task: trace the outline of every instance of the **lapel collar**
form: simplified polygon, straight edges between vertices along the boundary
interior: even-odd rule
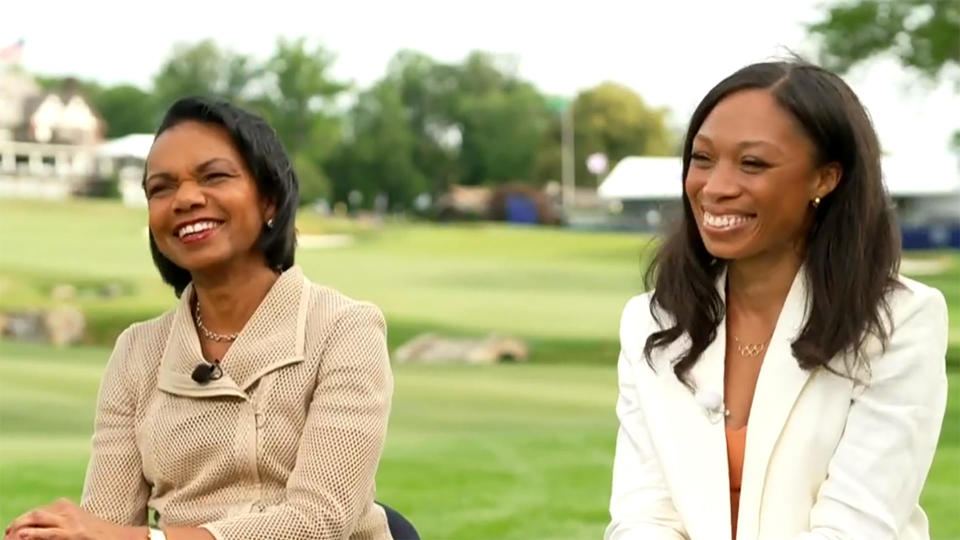
[[[263,375],[284,366],[303,361],[307,299],[307,284],[299,267],[293,267],[280,276],[239,334],[237,339],[229,349],[223,360],[224,371],[230,374],[242,390],[246,391]]]
[[[759,522],[759,513],[765,479],[770,459],[775,445],[798,397],[812,373],[800,368],[790,346],[804,325],[808,304],[808,294],[805,269],[801,267],[795,277],[780,314],[760,371],[751,407],[747,430],[738,527],[738,538],[756,538]]]
[[[674,375],[671,367],[664,361],[657,370],[658,385],[665,392],[666,414],[659,415],[655,431],[667,434],[674,445],[666,451],[671,455],[667,459],[672,465],[671,483],[677,484],[673,492],[691,538],[731,538],[729,483],[723,416],[709,415],[697,399],[697,393],[714,392],[718,397],[723,395],[725,347],[725,320],[718,325],[716,337],[702,354],[690,372],[690,378],[698,389],[696,394],[683,385]],[[673,360],[690,345],[689,338],[684,336],[663,350],[662,358]],[[726,275],[723,271],[717,282],[718,291],[724,299]]]
[[[203,359],[191,309],[193,290],[192,284],[185,289],[175,312],[158,374],[158,388],[169,393],[191,397],[233,396],[247,399],[246,391],[262,376],[281,367],[302,361],[304,357],[304,347],[308,284],[299,267],[292,267],[279,277],[232,344],[221,362],[224,374],[221,379],[200,386],[190,378],[193,370]]]

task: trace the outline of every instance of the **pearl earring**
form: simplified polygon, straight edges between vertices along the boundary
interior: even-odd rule
[[[266,221],[266,226],[268,229],[272,229],[274,225],[274,220],[275,219],[271,218]]]
[[[816,208],[820,205],[821,201],[821,197],[817,196],[819,197],[815,197],[811,202],[812,206],[815,208]]]

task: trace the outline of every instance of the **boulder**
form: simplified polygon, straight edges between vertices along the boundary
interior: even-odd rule
[[[3,314],[3,318],[2,335],[7,338],[18,341],[25,341],[42,342],[46,341],[47,334],[44,322],[43,313],[39,312],[25,311],[11,311]]]
[[[42,316],[48,342],[56,346],[70,345],[80,343],[83,339],[86,328],[86,319],[84,313],[78,308],[71,306],[59,306],[48,311]]]
[[[58,284],[52,288],[50,295],[53,300],[59,302],[63,302],[73,300],[77,294],[77,288],[71,284]]]
[[[99,289],[98,295],[103,298],[115,298],[124,295],[124,288],[122,284],[113,282],[102,285]]]
[[[491,335],[482,339],[460,338],[448,337],[433,333],[419,335],[396,349],[394,353],[394,360],[400,364],[456,364],[487,365],[505,362],[519,362],[526,361],[529,355],[528,346],[522,341],[514,338]]]

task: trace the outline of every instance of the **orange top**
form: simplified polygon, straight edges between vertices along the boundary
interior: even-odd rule
[[[741,480],[742,475],[746,436],[746,425],[736,429],[726,427],[726,439],[728,463],[730,491],[732,536],[736,538],[738,512],[739,508]]]

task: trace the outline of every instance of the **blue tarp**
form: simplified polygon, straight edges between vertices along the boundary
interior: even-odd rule
[[[951,248],[960,249],[960,223],[955,224],[905,225],[901,228],[903,250],[936,249]]]
[[[535,224],[539,222],[537,205],[532,199],[526,196],[513,194],[506,197],[505,204],[507,222],[516,223]]]

